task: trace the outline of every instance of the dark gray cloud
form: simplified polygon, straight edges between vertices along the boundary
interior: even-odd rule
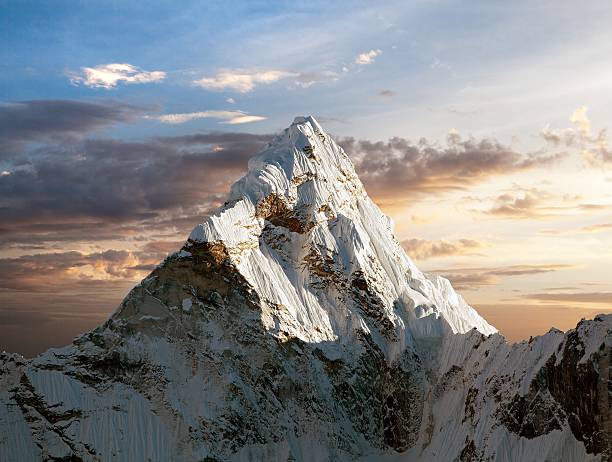
[[[427,240],[414,238],[401,241],[401,244],[411,258],[418,260],[425,260],[430,258],[451,256],[473,254],[479,249],[483,247],[482,243],[478,241],[470,239],[460,239],[456,241],[435,240]]]
[[[29,237],[31,245],[41,241],[34,237],[63,240],[88,232],[88,239],[108,239],[138,231],[133,227],[138,224],[139,229],[164,225],[175,227],[188,216],[193,227],[200,215],[219,204],[232,183],[246,170],[248,159],[263,148],[270,136],[239,133],[213,133],[150,139],[138,142],[103,139],[85,140],[78,143],[47,146],[37,149],[27,165],[13,169],[10,174],[0,177],[0,242],[7,244]]]
[[[64,141],[78,138],[87,133],[116,123],[129,121],[143,112],[143,108],[116,102],[97,103],[68,100],[33,100],[31,101],[9,102],[0,103],[0,159],[10,158],[25,143],[53,141]]]
[[[422,139],[415,143],[403,138],[395,137],[386,142],[357,141],[353,138],[343,138],[341,144],[354,160],[359,174],[371,193],[379,198],[399,198],[414,197],[422,193],[431,193],[462,189],[495,175],[502,175],[549,165],[560,160],[564,154],[521,154],[495,140],[489,139],[478,140],[473,138],[463,139],[458,134],[449,134],[446,147],[441,147]]]
[[[380,91],[377,95],[378,97],[387,98],[391,97],[396,96],[396,92],[395,92],[391,90],[382,90],[384,91]]]

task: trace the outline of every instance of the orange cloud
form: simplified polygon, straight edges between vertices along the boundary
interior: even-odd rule
[[[484,246],[481,242],[469,239],[460,239],[456,241],[449,241],[441,240],[435,241],[420,239],[408,239],[401,242],[402,247],[405,249],[409,256],[417,260],[425,260],[430,258],[463,255],[474,254],[474,252]]]
[[[527,264],[523,265],[514,265],[495,267],[472,267],[441,269],[430,271],[445,277],[449,279],[455,288],[463,290],[474,290],[480,287],[494,285],[498,283],[500,278],[548,273],[566,269],[574,268],[576,265],[564,264]]]
[[[548,302],[573,302],[587,304],[601,304],[608,305],[612,310],[612,292],[575,292],[569,293],[566,292],[562,293],[533,293],[524,295],[523,298],[539,301]]]

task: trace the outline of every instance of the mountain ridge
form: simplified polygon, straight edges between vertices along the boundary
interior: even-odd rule
[[[184,461],[455,460],[468,461],[610,460],[610,350],[612,346],[612,316],[599,316],[566,333],[554,330],[531,341],[510,345],[454,291],[446,278],[425,276],[405,253],[393,235],[391,220],[369,199],[347,155],[312,117],[299,117],[261,153],[250,160],[247,174],[232,187],[226,204],[194,228],[183,248],[172,254],[127,295],[116,312],[103,325],[77,338],[71,346],[50,350],[30,361],[7,353],[0,358],[0,454],[12,460],[173,460]]]

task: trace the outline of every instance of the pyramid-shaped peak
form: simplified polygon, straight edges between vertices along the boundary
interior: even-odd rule
[[[314,147],[316,150],[315,141],[323,142],[327,141],[330,145],[337,146],[331,137],[327,134],[323,128],[313,116],[298,116],[294,118],[293,123],[272,140],[269,147],[277,146],[281,147],[289,145],[296,147],[299,150],[306,150],[307,154],[309,153],[308,147]],[[285,155],[290,155],[291,151],[285,151]],[[271,149],[265,149],[263,154]]]
[[[331,184],[340,180],[350,190],[362,195],[363,189],[351,161],[344,151],[324,130],[313,116],[297,116],[291,125],[273,139],[263,151],[250,159],[247,174],[232,186],[229,201],[239,200],[243,197],[248,197],[255,203],[272,193],[290,198],[297,193],[296,188],[307,180]],[[315,191],[322,195],[329,187],[323,186]],[[301,188],[305,191],[311,189]]]
[[[189,237],[192,243],[222,244],[232,262],[262,299],[287,310],[274,311],[270,324],[306,341],[328,341],[363,330],[379,332],[381,348],[391,356],[399,352],[412,338],[466,332],[474,327],[486,334],[496,331],[458,296],[447,281],[441,278],[428,279],[407,256],[394,236],[392,222],[367,195],[350,159],[313,117],[296,117],[293,123],[273,140],[262,152],[250,159],[247,174],[232,186],[228,201],[217,212],[195,228]]]
[[[292,126],[299,125],[303,125],[308,124],[313,130],[322,132],[323,130],[322,128],[314,116],[296,116],[293,121]]]

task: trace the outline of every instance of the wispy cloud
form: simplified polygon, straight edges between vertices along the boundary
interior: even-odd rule
[[[309,88],[314,85],[329,82],[334,82],[339,80],[342,76],[337,72],[328,70],[324,70],[326,71],[303,73],[295,74],[294,84],[299,87],[304,88]]]
[[[267,70],[256,70],[252,71],[242,70],[228,70],[222,71],[211,77],[204,77],[193,82],[197,86],[210,90],[219,91],[229,90],[241,93],[247,93],[255,89],[256,86],[262,84],[270,84],[286,78],[299,76],[298,73],[281,70],[269,69]]]
[[[506,219],[545,219],[557,217],[567,214],[584,213],[593,213],[610,208],[610,204],[602,204],[584,203],[582,197],[568,194],[558,196],[537,188],[525,188],[515,185],[514,190],[510,190],[491,199],[484,199],[484,201],[492,201],[492,205],[480,212],[493,216]],[[555,234],[544,231],[543,234]],[[592,230],[584,230],[587,232]]]
[[[372,49],[372,50],[365,52],[359,54],[355,59],[355,63],[359,65],[369,65],[375,62],[375,58],[382,54],[382,51],[379,49]]]
[[[524,295],[523,298],[545,302],[571,302],[589,304],[604,304],[612,306],[612,292],[577,292],[569,293],[563,292],[565,293],[533,293]]]
[[[116,87],[120,81],[129,84],[138,84],[156,82],[162,81],[166,77],[166,73],[162,71],[147,71],[127,63],[112,63],[100,65],[93,67],[82,67],[80,73],[69,73],[70,82],[76,85],[83,84],[89,87],[111,89]]]
[[[496,285],[500,280],[500,278],[511,277],[534,275],[553,272],[561,270],[574,268],[574,265],[564,264],[524,264],[522,265],[514,265],[494,267],[470,267],[443,269],[431,271],[433,273],[441,275],[449,279],[455,288],[462,290],[473,290],[485,286]]]
[[[401,245],[411,257],[417,260],[425,260],[430,258],[472,254],[476,251],[484,246],[481,242],[470,239],[460,239],[456,241],[436,240],[413,239],[402,240]]]
[[[383,90],[378,93],[377,96],[383,98],[389,98],[395,96],[396,96],[396,92],[395,92],[391,90]]]
[[[600,223],[598,224],[589,225],[578,228],[572,229],[544,229],[540,231],[540,234],[553,235],[567,235],[587,233],[597,233],[612,230],[612,223]]]
[[[221,119],[223,123],[233,125],[249,123],[266,120],[265,116],[250,115],[242,111],[223,111],[214,110],[210,111],[202,111],[187,113],[166,114],[158,116],[145,116],[149,119],[154,119],[163,123],[170,124],[180,124],[194,120],[208,118]]]
[[[600,223],[602,224],[598,224],[586,226],[582,227],[581,230],[582,232],[591,233],[609,230],[612,229],[612,223]]]

